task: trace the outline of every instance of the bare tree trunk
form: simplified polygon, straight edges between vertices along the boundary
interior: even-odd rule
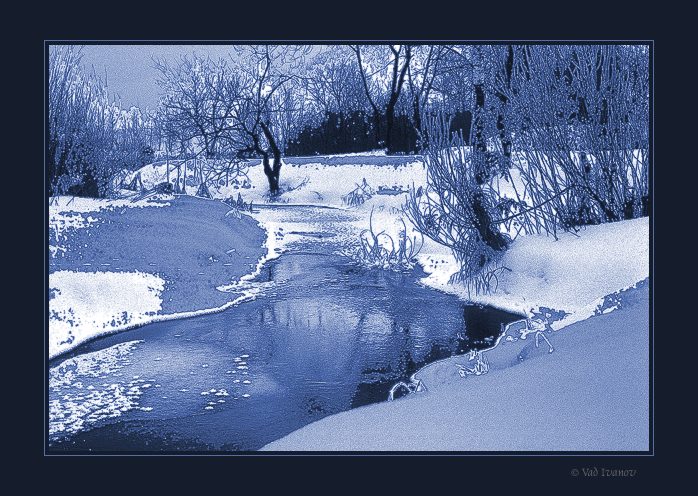
[[[476,166],[481,166],[481,160],[484,164],[484,154],[486,151],[486,142],[484,134],[485,102],[485,92],[482,46],[475,46],[475,57],[473,73],[473,79],[475,102],[475,108],[473,114],[474,125],[473,148],[473,154]],[[477,184],[482,184],[479,180]]]
[[[392,145],[392,138],[394,123],[394,106],[386,108],[386,138],[385,145],[387,149],[387,153],[390,154],[393,152]]]
[[[269,182],[270,192],[272,196],[278,195],[279,191],[279,182],[281,165],[281,152],[277,145],[275,140],[267,124],[261,122],[260,124],[263,132],[268,142],[272,152],[273,158],[273,165],[270,166],[268,152],[263,152],[263,156],[264,172]]]
[[[486,161],[487,146],[485,132],[485,107],[486,99],[481,48],[477,47],[478,54],[475,70],[474,88],[475,92],[475,106],[474,119],[475,129],[472,152],[475,182],[477,187],[472,196],[471,206],[474,217],[474,225],[482,241],[493,250],[500,252],[506,249],[508,242],[507,238],[499,231],[498,226],[494,223],[481,187],[487,180],[489,176],[488,165]],[[480,267],[484,266],[485,261],[481,260]]]
[[[395,107],[399,98],[407,70],[411,60],[411,48],[408,44],[405,48],[405,59],[398,77],[399,52],[391,47],[395,57],[393,71],[393,81],[390,98],[386,106],[386,147],[389,153],[393,152],[392,142],[395,112]]]
[[[179,194],[180,192],[181,194],[180,184],[181,168],[181,164],[178,164],[177,167],[177,174],[176,185],[174,189],[174,192]]]
[[[374,129],[375,139],[378,146],[382,140],[381,129],[381,114],[379,110],[374,110],[373,114],[374,124]]]
[[[512,45],[508,45],[507,52],[503,74],[503,86],[502,91],[497,91],[497,96],[500,100],[501,104],[501,109],[497,117],[497,126],[505,160],[508,168],[511,163],[511,144],[511,131],[506,126],[506,121],[507,107],[509,100],[507,94],[511,89],[511,82],[512,78],[514,54]]]
[[[474,85],[475,93],[475,108],[474,117],[475,121],[472,156],[476,179],[479,185],[484,183],[486,174],[485,167],[485,156],[487,148],[484,132],[485,94],[484,85],[481,81]]]
[[[357,45],[356,48],[352,48],[357,56],[358,68],[362,81],[365,94],[370,105],[373,111],[374,125],[374,130],[377,144],[381,141],[381,128],[380,124],[381,112],[371,96],[366,76],[363,69],[361,55],[360,45]]]
[[[419,95],[416,93],[413,102],[413,114],[414,126],[417,131],[421,131],[421,119],[420,104]]]

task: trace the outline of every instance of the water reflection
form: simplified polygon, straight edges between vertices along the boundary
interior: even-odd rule
[[[120,372],[126,377],[139,376],[151,381],[154,386],[142,391],[138,405],[151,410],[131,409],[115,417],[95,422],[88,430],[53,439],[52,449],[138,450],[231,449],[253,450],[308,423],[334,413],[386,399],[393,384],[408,377],[426,363],[487,344],[487,339],[498,334],[501,322],[516,320],[518,316],[487,308],[466,307],[454,297],[418,286],[417,275],[365,270],[339,256],[314,253],[290,253],[269,264],[259,279],[274,283],[262,297],[224,312],[185,320],[158,323],[91,342],[76,350],[75,355],[104,350],[124,341],[142,340]],[[74,385],[66,385],[50,392],[50,399],[59,403]],[[98,387],[103,378],[82,378],[81,387]],[[80,414],[72,411],[65,406],[63,414]]]

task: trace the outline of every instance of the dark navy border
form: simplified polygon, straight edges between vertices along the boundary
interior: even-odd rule
[[[569,457],[570,466],[587,467],[599,466],[598,458],[635,457],[643,458],[655,456],[654,404],[654,362],[655,358],[654,341],[654,234],[655,230],[654,139],[654,60],[655,40],[618,40],[598,39],[576,40],[572,39],[556,40],[500,39],[495,40],[431,39],[404,39],[376,40],[346,39],[342,40],[322,39],[307,40],[303,39],[271,40],[142,40],[132,39],[126,40],[64,39],[44,39],[44,178],[43,187],[44,209],[44,456],[54,457],[109,456],[145,456],[210,457],[231,456],[254,457],[375,457],[389,456],[420,457],[424,456],[443,457],[508,457],[520,461],[526,458],[537,457],[548,458]],[[649,217],[650,231],[650,264],[649,309],[650,335],[649,346],[650,356],[649,379],[649,435],[650,445],[648,451],[500,451],[494,452],[464,451],[377,452],[371,451],[339,452],[330,451],[278,452],[244,451],[240,452],[176,451],[151,452],[107,451],[49,452],[48,447],[48,295],[46,289],[48,285],[48,201],[46,185],[46,152],[48,145],[48,45],[83,44],[114,45],[118,44],[145,45],[180,44],[225,45],[229,44],[268,43],[347,44],[353,42],[369,44],[379,44],[387,42],[441,43],[496,44],[518,43],[523,44],[646,44],[650,46],[649,65],[650,91],[649,176],[651,208]]]

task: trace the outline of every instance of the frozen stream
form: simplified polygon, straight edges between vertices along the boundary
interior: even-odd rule
[[[324,416],[387,399],[391,385],[406,379],[421,366],[438,359],[489,345],[499,332],[500,324],[516,320],[521,316],[490,308],[466,305],[457,298],[419,285],[420,270],[408,274],[363,269],[347,258],[336,254],[336,229],[346,212],[300,207],[294,212],[307,229],[308,218],[313,218],[313,232],[303,231],[280,258],[267,263],[254,283],[262,291],[256,299],[216,314],[152,324],[89,342],[72,352],[49,363],[49,425],[51,450],[109,451],[254,450]]]

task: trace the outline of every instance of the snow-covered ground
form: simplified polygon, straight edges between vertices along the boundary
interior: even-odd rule
[[[142,324],[161,310],[162,302],[161,295],[166,281],[156,275],[139,272],[86,272],[58,271],[49,274],[50,300],[50,312],[49,353],[52,357],[65,346],[83,342],[87,339],[113,329]]]
[[[289,157],[281,169],[280,186],[283,193],[277,202],[289,204],[301,204],[324,205],[339,207],[346,206],[341,198],[363,182],[363,178],[375,191],[382,187],[398,187],[405,190],[412,184],[421,185],[426,179],[426,170],[421,157],[402,156],[398,157],[387,157],[376,155],[357,154],[325,157],[298,158],[299,165],[294,164],[297,158]],[[222,178],[220,184],[208,185],[213,198],[224,199],[232,197],[236,200],[239,193],[244,201],[256,204],[268,203],[268,183],[260,164],[248,168],[247,177],[235,179],[231,176],[228,187]],[[126,177],[125,182],[129,183],[136,173],[140,173],[143,185],[147,190],[166,180],[166,165],[158,162],[144,167]],[[197,174],[190,165],[187,169],[187,194],[195,194],[198,183]],[[176,169],[170,166],[170,180],[173,184],[177,178]],[[342,165],[329,165],[338,158],[342,158]],[[180,169],[183,177],[184,168]]]
[[[139,272],[79,272],[66,270],[50,272],[49,280],[49,357],[53,357],[62,351],[111,329],[142,323],[161,309],[161,295],[165,282],[156,275]],[[125,208],[168,207],[168,202],[143,200],[134,202],[128,200],[112,200],[71,197],[53,197],[49,204],[49,252],[52,259],[63,256],[67,250],[66,243],[71,233],[79,229],[86,229],[99,222],[99,212]]]
[[[396,241],[401,227],[400,218],[406,222],[410,236],[419,236],[401,211],[409,188],[423,186],[426,182],[426,168],[420,156],[386,156],[384,150],[367,153],[312,157],[288,157],[281,169],[280,187],[283,192],[274,204],[280,206],[314,205],[346,210],[355,220],[345,226],[342,242],[348,245],[358,242],[359,232],[369,227],[369,216],[373,210],[375,232],[383,230]],[[239,194],[245,202],[256,206],[270,204],[268,193],[268,183],[261,164],[249,167],[246,178],[231,179],[229,185],[208,186],[214,199],[237,199]],[[288,232],[291,225],[286,219],[286,212],[281,208],[260,208],[249,214],[264,227],[268,234],[265,261],[277,257],[294,238],[283,233]],[[167,180],[166,165],[159,162],[144,167],[126,177],[126,183],[130,182],[136,173],[140,173],[143,186],[147,189]],[[363,204],[356,206],[349,205],[345,197],[357,187],[366,185],[372,196]],[[188,193],[193,194],[198,186],[197,175],[190,165],[187,169]],[[176,169],[171,166],[170,181],[174,183],[177,177]],[[297,231],[301,226],[294,219],[293,226]],[[441,246],[434,244],[433,249],[441,252]],[[387,243],[387,237],[380,240]]]

